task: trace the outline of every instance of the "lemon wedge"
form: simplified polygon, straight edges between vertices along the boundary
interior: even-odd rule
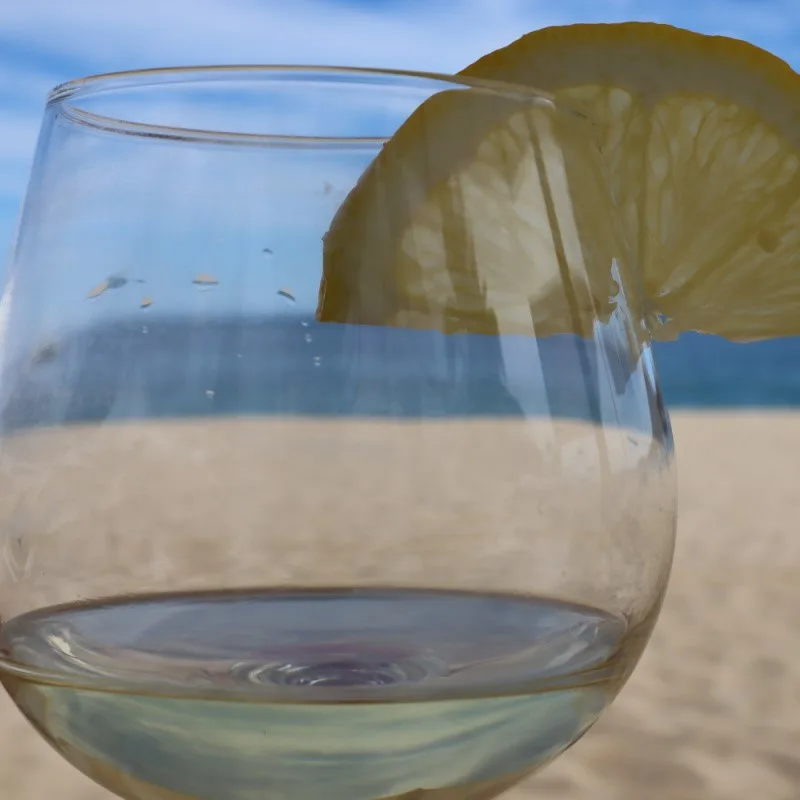
[[[529,106],[488,96],[476,103],[471,91],[441,93],[422,105],[382,150],[338,212],[325,239],[323,276],[318,307],[319,320],[476,331],[585,332],[619,302],[615,269],[626,270],[625,286],[640,286],[642,316],[663,321],[652,332],[663,339],[691,329],[745,341],[800,333],[800,77],[781,59],[744,42],[647,22],[566,26],[537,30],[466,68],[466,76],[535,87],[543,94]],[[604,164],[597,167],[577,119],[582,114],[592,121]],[[603,198],[605,170],[615,202],[612,210]]]
[[[559,106],[550,96],[513,88],[479,87],[443,91],[422,104],[387,143],[338,210],[324,241],[324,265],[317,314],[319,320],[468,332],[548,334],[571,330],[588,333],[595,319],[610,314],[613,283],[610,270],[616,249],[608,184],[600,151],[593,143],[594,133],[584,116]]]

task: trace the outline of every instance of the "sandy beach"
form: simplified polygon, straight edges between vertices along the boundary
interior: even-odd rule
[[[505,795],[513,800],[797,800],[800,792],[800,565],[800,541],[794,520],[800,517],[800,494],[797,490],[800,443],[800,414],[674,413],[673,417],[678,463],[680,511],[678,548],[668,595],[658,626],[643,660],[618,700],[585,739],[536,777]],[[0,798],[11,800],[110,800],[110,795],[77,773],[48,748],[3,695],[0,728]],[[514,541],[505,542],[507,562],[498,554],[497,570],[506,570],[516,556]],[[509,474],[519,471],[510,458]],[[434,530],[442,521],[427,520]],[[369,570],[369,554],[362,565]]]

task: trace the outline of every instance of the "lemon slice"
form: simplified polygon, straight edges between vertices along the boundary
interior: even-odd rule
[[[777,57],[744,42],[648,23],[561,26],[533,32],[465,69],[466,75],[538,87],[559,103],[585,113],[595,124],[627,250],[601,233],[613,221],[590,204],[600,197],[595,175],[585,178],[579,147],[557,130],[548,156],[531,159],[521,131],[513,146],[503,145],[515,127],[512,119],[490,114],[459,113],[437,97],[423,105],[383,150],[341,208],[326,238],[318,317],[323,320],[346,321],[435,325],[443,303],[464,329],[487,330],[485,317],[472,318],[452,288],[469,272],[487,292],[485,305],[501,323],[508,318],[514,330],[524,324],[503,304],[529,297],[533,332],[539,335],[561,330],[585,331],[590,317],[604,318],[616,301],[610,256],[628,256],[643,291],[644,312],[666,321],[653,332],[663,338],[694,329],[741,341],[800,333],[800,138],[800,77]],[[523,175],[550,193],[554,202],[536,204],[516,190]],[[504,248],[516,248],[512,258],[487,252],[486,242],[499,234]],[[410,190],[397,178],[404,166],[410,174],[427,173]],[[563,241],[546,244],[545,228],[555,226]],[[420,164],[435,154],[440,159],[439,174]],[[568,113],[550,114],[549,125],[562,125]],[[484,200],[465,204],[465,187]],[[378,201],[396,191],[394,207]],[[544,122],[529,126],[541,140]],[[520,217],[526,217],[531,229],[519,227]],[[543,204],[556,213],[541,215]],[[565,287],[559,304],[558,281]],[[432,137],[450,135],[435,144]]]
[[[509,332],[543,335],[565,331],[589,332],[595,319],[611,314],[615,284],[610,271],[617,248],[605,166],[586,117],[561,107],[548,95],[488,85],[440,92],[421,105],[385,146],[339,209],[324,240],[324,268],[318,307],[318,320],[486,333]]]

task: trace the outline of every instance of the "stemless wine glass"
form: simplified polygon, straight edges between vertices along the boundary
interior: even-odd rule
[[[92,78],[60,86],[50,96],[0,306],[2,346],[0,472],[0,679],[21,711],[66,760],[125,800],[488,799],[519,781],[579,739],[614,697],[635,665],[654,624],[667,583],[674,543],[675,495],[671,437],[652,362],[639,292],[615,230],[613,202],[575,166],[598,159],[590,122],[527,89],[445,76],[343,68],[228,67],[145,71]],[[492,282],[538,270],[535,263],[474,262],[474,288],[446,289],[459,264],[429,263],[424,315],[384,318],[375,298],[402,297],[400,278],[362,258],[353,280],[336,283],[344,319],[331,319],[317,307],[331,290],[324,243],[334,220],[384,146],[424,104],[456,96],[468,122],[500,107],[547,121],[528,132],[539,160],[507,171],[508,220],[461,219],[473,252],[518,253],[523,219],[537,228],[561,269],[546,302],[598,296],[582,258],[604,259],[612,294],[582,308],[575,330],[552,330],[519,280],[499,298]],[[545,162],[563,164],[562,207],[536,214],[518,181],[545,183]],[[417,202],[388,179],[365,236],[393,230],[397,203]],[[433,157],[398,162],[406,177],[440,166]],[[430,133],[431,154],[457,146]],[[581,223],[587,207],[602,226]]]

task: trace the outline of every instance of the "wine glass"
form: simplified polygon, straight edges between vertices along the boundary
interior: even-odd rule
[[[615,225],[614,205],[598,178],[589,192],[583,163],[600,163],[590,122],[530,89],[429,74],[319,67],[229,67],[152,70],[96,77],[63,85],[50,95],[2,296],[0,414],[0,679],[22,713],[70,763],[125,800],[254,800],[283,798],[463,800],[494,797],[564,751],[591,726],[627,680],[654,626],[667,583],[674,544],[675,494],[671,436],[654,369],[638,287]],[[386,297],[402,297],[400,278],[362,258],[349,278],[330,274],[325,243],[385,145],[424,105],[455,96],[469,123],[498,108],[537,116],[527,135],[545,161],[525,165],[524,180],[542,180],[546,164],[562,163],[566,206],[552,216],[532,215],[562,270],[535,312],[524,280],[499,298],[491,281],[537,265],[474,262],[454,298],[440,289],[459,264],[433,263],[423,317],[384,316]],[[508,191],[517,220],[461,219],[476,254],[486,239],[517,255],[528,201]],[[399,161],[406,178],[426,181],[457,143],[429,133],[430,159]],[[547,311],[591,288],[574,330],[551,328]],[[395,226],[393,206],[417,202],[387,181],[387,207],[370,206],[374,226]],[[603,265],[611,290],[604,299],[590,270],[563,241],[568,229],[579,251]],[[504,179],[512,190],[522,173],[510,168]],[[601,224],[580,223],[587,208]]]

